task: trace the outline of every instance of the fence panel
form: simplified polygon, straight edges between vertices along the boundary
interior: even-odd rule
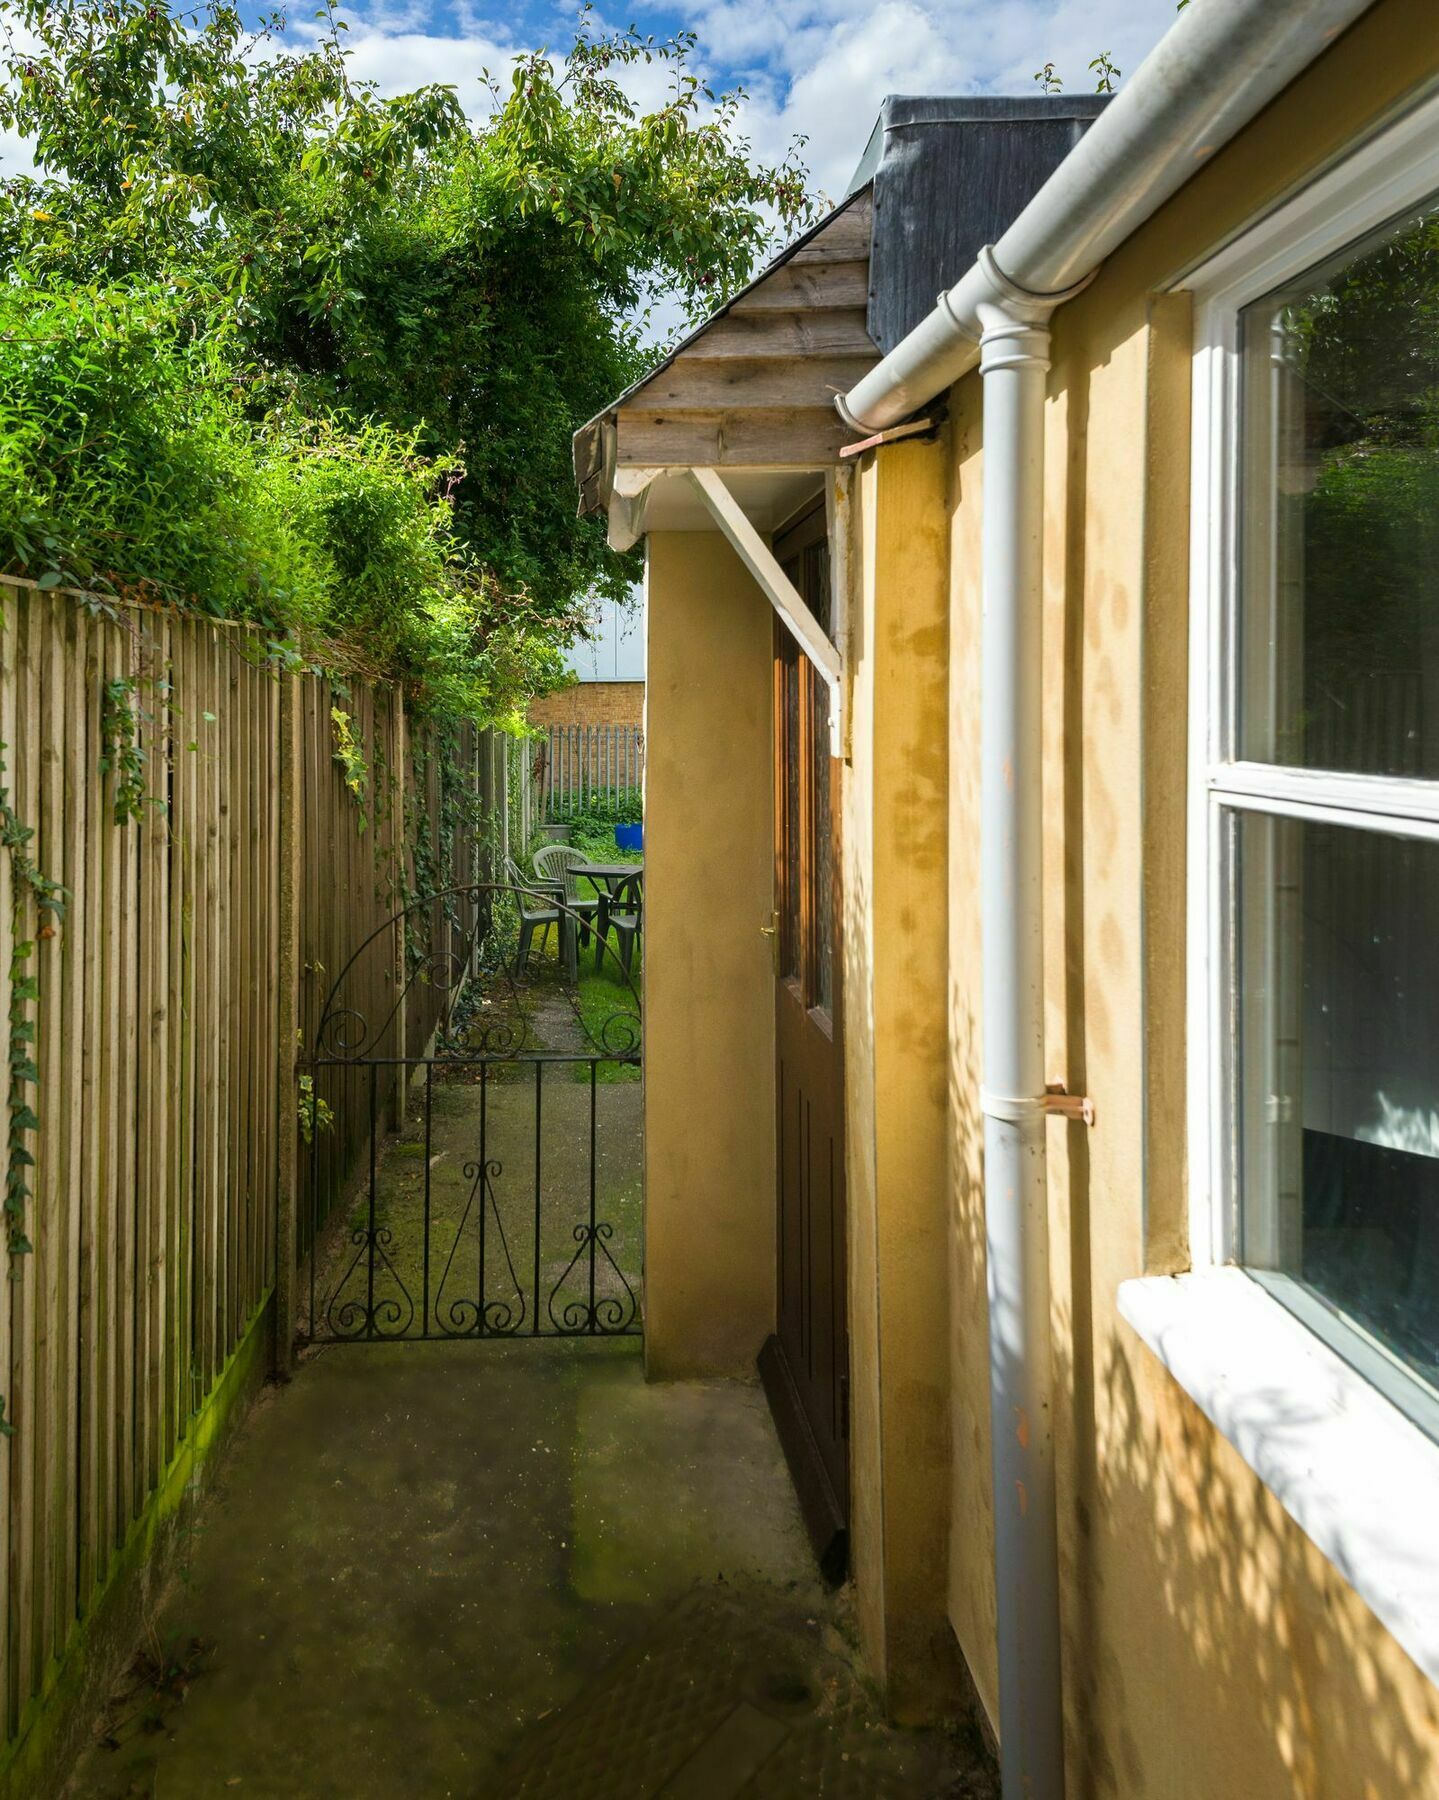
[[[550,725],[535,746],[529,765],[535,787],[539,790],[544,819],[558,822],[596,803],[615,806],[643,787],[644,735],[640,727],[620,725],[570,725]]]
[[[0,639],[0,725],[11,833],[31,832],[0,864],[0,960],[9,974],[7,1033],[16,1124],[7,1153],[13,1251],[0,1292],[0,1385],[11,1435],[0,1453],[0,1735],[11,1737],[184,1436],[195,1409],[265,1293],[275,1192],[274,1141],[274,868],[261,851],[274,811],[274,679],[238,655],[238,633],[206,622],[83,608],[71,597],[6,583]],[[46,909],[27,867],[66,889],[63,918]],[[242,1147],[233,1171],[220,1163],[228,1144]]]
[[[441,743],[434,728],[407,718],[397,691],[373,683],[353,682],[342,697],[324,677],[308,676],[301,689],[301,844],[300,904],[301,1038],[312,1045],[328,993],[347,962],[374,932],[389,929],[389,955],[361,957],[346,989],[368,1034],[367,1054],[396,1058],[422,1053],[437,1025],[446,995],[438,980],[419,979],[404,994],[403,968],[424,961],[444,945],[451,920],[467,930],[463,902],[435,902],[410,914],[405,928],[390,923],[408,899],[475,878],[481,755],[492,755],[492,734],[464,726],[454,743]],[[307,1256],[313,1235],[353,1177],[357,1158],[369,1142],[369,1086],[351,1069],[338,1077],[324,1097],[333,1113],[313,1158],[299,1145],[305,1183],[295,1251],[300,1262]],[[390,1070],[377,1089],[377,1105],[393,1120],[402,1102],[399,1070]],[[349,773],[340,754],[342,741],[351,757]]]
[[[493,735],[466,727],[454,747],[426,741],[419,774],[409,773],[405,713],[397,690],[357,681],[344,699],[319,675],[278,675],[255,655],[247,628],[111,605],[4,580],[0,601],[0,785],[11,852],[0,855],[0,966],[9,976],[6,1035],[12,1073],[7,1177],[14,1250],[0,1285],[0,1393],[12,1435],[0,1437],[0,1754],[30,1716],[55,1658],[64,1652],[274,1282],[282,1109],[294,1105],[281,1026],[292,1010],[309,1031],[344,960],[391,917],[408,883],[429,880],[452,860],[457,882],[479,873],[478,796],[498,753]],[[299,1002],[281,993],[281,682],[290,682],[299,723]],[[407,1019],[395,1007],[406,948],[395,932],[364,1003],[389,1048],[429,1041],[444,997],[438,985],[414,984]],[[340,1192],[368,1128],[368,1097],[342,1094],[323,1148],[328,1199]],[[27,868],[64,886],[64,917],[51,915]],[[450,922],[436,909],[408,949],[421,956]],[[363,765],[338,759],[336,711],[343,711]]]

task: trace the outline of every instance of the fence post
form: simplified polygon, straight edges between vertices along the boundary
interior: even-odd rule
[[[398,1130],[404,1126],[407,1098],[407,1071],[403,1061],[408,1051],[406,930],[408,923],[408,914],[401,910],[395,926],[394,973],[396,1000],[393,1015],[396,1037],[394,1054],[400,1059],[396,1066],[391,1101],[391,1125]],[[403,909],[406,895],[412,893],[405,822],[411,775],[407,742],[408,735],[401,687],[396,684],[392,690],[395,743],[394,767],[399,771],[399,794],[394,816],[400,903]]]
[[[489,740],[489,745],[492,773],[497,769],[497,778],[499,821],[499,846],[500,854],[498,866],[492,873],[492,880],[503,881],[511,852],[510,835],[510,760],[507,743],[503,734],[492,729]]]
[[[484,834],[476,845],[472,880],[476,883],[493,879],[494,847],[493,835],[496,795],[493,728],[475,731],[475,755],[478,813],[484,823]]]
[[[292,1373],[296,1325],[296,1253],[300,1189],[297,1068],[300,1024],[299,940],[301,863],[300,716],[297,674],[285,672],[279,676],[279,850],[278,1091],[279,1096],[277,1202],[275,1241],[275,1333],[272,1358],[275,1379],[288,1380]]]

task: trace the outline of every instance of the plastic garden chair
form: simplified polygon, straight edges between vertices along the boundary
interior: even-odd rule
[[[586,862],[590,859],[576,847],[563,844],[554,844],[543,847],[535,853],[533,861],[537,874],[546,882],[560,884],[568,911],[580,918],[580,943],[587,944],[590,930],[599,910],[599,898],[594,893],[580,894],[580,879],[572,872],[575,866]]]
[[[506,876],[515,893],[520,922],[515,967],[516,975],[524,971],[536,931],[541,932],[542,945],[547,939],[552,925],[557,929],[561,958],[568,966],[575,961],[572,932],[567,928],[566,915],[560,903],[563,891],[562,883],[526,877],[513,859],[506,859]]]
[[[615,930],[620,961],[626,977],[630,975],[634,951],[640,940],[642,928],[642,875],[637,873],[620,881],[608,901],[607,916],[603,921],[605,938],[597,932],[595,967],[597,972],[601,970],[605,948],[605,940],[611,927]]]

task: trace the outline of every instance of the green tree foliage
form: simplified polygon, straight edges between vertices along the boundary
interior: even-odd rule
[[[4,566],[186,595],[210,609],[309,625],[406,668],[425,661],[440,638],[490,686],[544,677],[532,653],[572,634],[578,594],[625,589],[631,570],[573,510],[569,435],[645,365],[634,321],[654,291],[678,292],[697,315],[746,278],[772,236],[809,216],[799,167],[757,165],[738,129],[739,95],[712,95],[689,70],[694,41],[600,31],[586,11],[567,56],[528,55],[486,89],[483,122],[473,125],[448,86],[390,99],[348,74],[343,21],[326,12],[312,48],[288,48],[280,13],[251,30],[228,4],[183,11],[162,0],[16,0],[0,98],[0,121],[34,142],[39,175],[0,181],[0,253],[11,276],[0,333],[0,426],[12,494],[0,502]],[[647,113],[627,99],[622,78],[638,64],[658,64],[670,77],[667,100]],[[47,345],[40,371],[26,371],[25,340]]]

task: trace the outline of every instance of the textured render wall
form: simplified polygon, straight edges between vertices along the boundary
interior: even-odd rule
[[[949,459],[945,444],[910,441],[869,456],[858,483],[859,552],[851,613],[852,755],[845,779],[845,1047],[851,1315],[851,1452],[855,1580],[866,1655],[895,1717],[918,1720],[946,1712],[956,1691],[953,1639],[944,1614],[948,1432],[945,1132],[945,1031],[947,775],[947,503]]]
[[[749,1372],[775,1318],[774,985],[766,927],[773,904],[771,725],[772,612],[760,592],[718,533],[656,533],[648,538],[648,759],[646,773],[645,1128],[646,1219],[646,1341],[649,1373],[663,1377]]]
[[[848,673],[849,733],[852,750],[842,772],[841,792],[843,1005],[850,1380],[850,1564],[860,1637],[870,1671],[882,1685],[886,1680],[881,1429],[878,1292],[877,1275],[874,1029],[872,951],[875,938],[873,883],[874,798],[871,766],[874,719],[873,597],[875,593],[877,472],[875,459],[866,457],[854,484],[851,516]]]
[[[982,438],[979,382],[963,382],[951,393],[951,489],[949,681],[949,795],[948,1113],[950,1316],[949,1350],[951,1459],[949,1504],[948,1613],[983,1709],[991,1721],[998,1718],[983,1173],[983,1120],[979,1108],[981,1021],[979,890],[980,744],[980,575],[982,492]]]
[[[1413,82],[1439,74],[1439,13],[1413,0],[1385,0],[1123,250],[1056,323],[1046,481],[1046,967],[1049,1074],[1094,1097],[1097,1126],[1049,1126],[1067,1722],[1071,1793],[1120,1796],[1395,1797],[1439,1793],[1439,1695],[1122,1321],[1113,1300],[1123,1278],[1185,1266],[1183,949],[1190,334],[1186,301],[1155,292],[1355,136]],[[973,377],[952,395],[957,506],[952,541],[951,1125],[954,1432],[949,1613],[987,1705],[995,1696],[983,1285],[982,1176],[977,1138],[978,945],[971,898],[978,848],[978,508],[982,457]]]
[[[642,728],[644,723],[645,683],[641,681],[579,682],[531,702],[527,715],[532,725],[611,725]]]

